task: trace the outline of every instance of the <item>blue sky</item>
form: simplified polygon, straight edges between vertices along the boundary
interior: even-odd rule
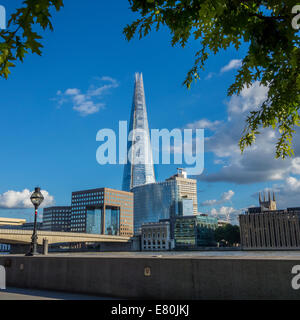
[[[251,149],[242,158],[237,149],[238,139],[241,133],[243,121],[247,113],[259,103],[266,93],[266,88],[262,88],[257,84],[243,92],[241,97],[227,98],[227,89],[233,81],[240,61],[248,48],[244,44],[239,52],[231,49],[209,58],[201,79],[188,91],[182,84],[186,74],[192,66],[195,52],[200,47],[197,42],[191,41],[186,48],[171,47],[168,29],[152,34],[144,39],[127,42],[122,33],[123,27],[137,17],[130,12],[128,1],[93,1],[65,0],[65,8],[58,13],[53,13],[54,32],[44,32],[43,56],[29,55],[23,64],[18,63],[8,80],[0,79],[1,108],[0,129],[2,151],[0,161],[0,216],[32,219],[32,213],[24,199],[24,189],[32,190],[38,184],[50,194],[48,201],[60,205],[69,205],[72,191],[100,187],[121,188],[123,166],[100,166],[96,161],[96,151],[99,145],[95,138],[98,130],[105,128],[117,129],[119,120],[129,120],[135,72],[143,72],[150,128],[205,128],[207,137],[204,174],[199,178],[198,190],[199,211],[221,216],[227,213],[236,215],[244,208],[257,204],[255,193],[271,187],[278,192],[279,206],[296,205],[300,188],[299,176],[300,166],[297,148],[295,158],[286,161],[274,160],[274,151],[271,144],[275,138],[269,130],[258,140],[259,146]],[[69,89],[76,89],[86,99],[89,90],[102,88],[109,85],[100,94],[91,98],[92,109],[88,109],[92,114],[86,115],[73,108],[79,107],[65,92]],[[163,180],[174,173],[176,166],[160,166],[156,170],[159,180]],[[0,4],[5,6],[9,16],[22,2],[18,0],[0,0]]]

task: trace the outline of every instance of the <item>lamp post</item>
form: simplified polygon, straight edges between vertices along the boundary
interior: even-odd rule
[[[42,202],[43,202],[44,198],[41,192],[39,187],[37,187],[31,196],[31,201],[35,208],[34,228],[33,231],[32,239],[30,247],[30,251],[25,255],[28,256],[34,256],[38,254],[37,247],[37,238],[38,240],[37,233],[37,220],[38,208]]]

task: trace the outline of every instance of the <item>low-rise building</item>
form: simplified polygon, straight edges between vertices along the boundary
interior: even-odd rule
[[[34,228],[34,222],[29,222],[27,223],[26,223],[19,227],[15,227],[18,229],[25,230],[33,230]],[[41,222],[37,222],[37,230],[43,230],[43,223]]]
[[[141,251],[165,251],[174,249],[174,240],[171,239],[170,225],[170,221],[165,221],[161,221],[156,223],[147,223],[142,225],[141,230]]]
[[[216,246],[214,235],[214,231],[218,226],[218,221],[216,218],[205,215],[194,215],[190,216],[186,216],[176,217],[174,220],[174,234],[175,246],[177,250],[184,249],[195,249],[199,247],[205,247]]]
[[[224,227],[229,224],[230,224],[230,222],[225,220],[222,220],[218,219],[218,227]]]
[[[59,207],[52,207],[44,208],[43,213],[43,230],[47,231],[66,232],[70,232],[71,230],[71,207],[69,206],[61,206]]]
[[[9,227],[19,227],[25,224],[26,222],[26,220],[24,219],[5,218],[1,218],[0,216],[0,227],[4,228]]]
[[[250,208],[243,214],[239,216],[241,239],[241,245],[243,249],[250,250],[265,249],[269,250],[276,249],[300,249],[300,208],[290,208],[283,210],[277,210],[275,198],[275,194],[272,201],[269,193],[269,198],[267,202],[264,195],[264,201],[262,201],[260,195],[260,207]]]

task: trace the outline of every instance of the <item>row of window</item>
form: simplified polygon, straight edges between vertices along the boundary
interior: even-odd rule
[[[152,236],[152,238],[160,238],[160,233],[153,233]],[[148,238],[151,238],[151,233],[148,233]],[[162,238],[165,238],[165,233],[162,233]],[[144,238],[146,238],[146,234],[144,232],[143,237]]]

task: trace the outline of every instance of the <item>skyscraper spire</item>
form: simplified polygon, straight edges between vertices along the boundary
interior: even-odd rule
[[[156,182],[155,177],[151,144],[150,139],[149,129],[146,106],[144,88],[143,78],[142,74],[136,73],[135,76],[135,84],[133,101],[129,129],[129,140],[127,148],[128,162],[124,167],[123,184],[123,190],[128,191],[137,186]]]

